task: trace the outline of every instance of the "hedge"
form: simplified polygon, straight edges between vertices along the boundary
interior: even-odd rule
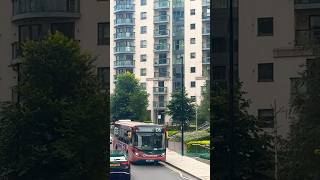
[[[171,131],[167,131],[168,133],[169,138],[170,137],[177,134],[178,133],[180,132],[175,130],[169,130]]]
[[[187,149],[191,148],[191,146],[196,145],[200,145],[208,147],[210,147],[210,140],[203,140],[201,141],[191,141],[187,143]]]
[[[185,132],[184,135],[184,142],[189,143],[187,142],[194,141],[209,140],[210,138],[210,133],[206,131],[194,131],[192,132]],[[171,140],[176,141],[181,141],[181,134],[180,132],[170,138]]]

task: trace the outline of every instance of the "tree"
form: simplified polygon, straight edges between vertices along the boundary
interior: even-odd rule
[[[30,41],[23,45],[22,77],[16,88],[20,98],[20,102],[6,102],[1,105],[0,134],[0,176],[6,176],[14,180],[90,180],[106,178],[106,162],[107,96],[100,93],[97,78],[94,72],[94,59],[89,53],[82,53],[78,43],[65,37],[61,33],[56,33],[38,41]]]
[[[209,122],[210,120],[210,85],[207,81],[204,87],[204,92],[202,94],[202,100],[200,105],[197,111],[198,111],[197,114],[198,124],[201,124],[205,122]]]
[[[113,120],[124,119],[129,119],[139,121],[145,121],[147,117],[148,95],[146,91],[142,87],[139,82],[131,72],[127,72],[122,74],[118,75],[116,84],[114,92],[111,96],[111,114]]]
[[[319,157],[320,142],[319,138],[320,134],[320,125],[319,121],[320,113],[319,109],[320,105],[320,53],[319,54],[320,49],[319,45],[309,45],[308,49],[312,50],[315,57],[314,59],[308,61],[304,71],[301,73],[301,77],[299,81],[297,81],[296,90],[293,94],[291,105],[293,115],[290,133],[285,150],[284,148],[285,157],[282,161],[282,166],[281,177],[286,179],[299,180],[297,179],[306,180],[320,179],[320,155]]]
[[[167,106],[168,111],[167,112],[172,118],[172,122],[175,123],[181,123],[181,120],[185,120],[183,121],[187,124],[195,120],[195,113],[196,113],[194,101],[190,98],[188,98],[188,95],[184,89],[183,93],[184,91],[183,95],[180,91],[176,91],[172,93],[171,97],[172,97],[170,101]]]
[[[272,179],[273,174],[270,172],[273,167],[272,158],[273,160],[271,141],[272,141],[272,137],[263,132],[263,130],[257,126],[258,122],[257,118],[247,112],[250,102],[242,96],[245,94],[241,89],[241,84],[239,84],[235,91],[235,107],[234,134],[233,139],[234,145],[233,160],[235,176],[234,180],[255,179]],[[229,138],[230,131],[229,127],[228,102],[228,94],[224,85],[216,84],[211,90],[211,130],[213,133],[211,141],[213,142],[213,166],[214,168],[213,179],[220,180],[228,179],[230,174],[229,168],[230,170],[229,157],[230,153]]]

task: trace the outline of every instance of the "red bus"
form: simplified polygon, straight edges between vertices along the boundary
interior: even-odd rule
[[[150,123],[135,122],[128,120],[120,120],[115,123],[113,130],[114,137],[113,140],[113,148],[118,150],[122,150],[126,152],[128,156],[129,163],[146,162],[157,162],[166,160],[166,141],[167,137],[165,128],[163,126]]]

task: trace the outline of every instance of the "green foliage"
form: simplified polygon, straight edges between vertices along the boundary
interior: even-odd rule
[[[20,96],[19,103],[8,102],[1,104],[0,135],[0,176],[6,176],[15,180],[82,180],[106,179],[107,171],[105,167],[106,142],[107,108],[107,96],[100,93],[97,78],[94,73],[94,58],[89,54],[81,52],[79,46],[76,42],[65,37],[61,34],[57,33],[47,37],[40,41],[31,41],[26,43],[23,48],[22,76],[21,80],[16,88]]]
[[[169,138],[170,137],[177,134],[179,131],[173,130],[169,131],[167,131],[168,133]]]
[[[319,109],[320,105],[320,98],[319,94],[320,90],[320,46],[310,46],[313,50],[315,57],[315,59],[309,61],[309,64],[305,67],[305,71],[301,74],[301,81],[298,85],[296,93],[293,98],[291,107],[295,116],[292,120],[292,124],[289,139],[282,153],[284,152],[284,158],[281,162],[281,178],[296,180],[300,179],[305,180],[320,179],[320,161],[319,150],[320,142],[319,138],[320,134],[320,125],[319,121],[320,113]]]
[[[272,173],[273,163],[272,161],[274,157],[271,150],[272,148],[271,143],[272,137],[263,132],[264,131],[257,126],[257,119],[248,113],[249,101],[244,98],[243,97],[244,92],[241,91],[241,83],[239,86],[235,88],[235,109],[234,134],[233,139],[234,145],[233,160],[235,176],[234,179],[242,180],[243,179],[272,179],[273,175]],[[230,173],[229,169],[230,165],[229,160],[230,150],[229,135],[230,133],[228,103],[228,94],[224,86],[217,84],[211,88],[211,130],[213,133],[211,141],[214,148],[213,150],[212,159],[214,159],[213,164],[215,171],[213,175],[213,179],[220,180],[228,179]]]
[[[200,105],[198,109],[196,110],[198,111],[197,114],[198,125],[200,125],[206,122],[210,122],[210,85],[208,81],[207,81],[205,86],[204,91],[202,94],[202,100]]]
[[[210,139],[210,133],[206,131],[194,131],[192,132],[185,132],[184,135],[184,142],[187,143],[191,141],[195,141],[206,140]],[[181,133],[178,133],[174,135],[171,140],[176,141],[181,141]]]
[[[186,144],[187,145],[187,149],[189,149],[193,146],[196,145],[200,145],[208,147],[210,146],[210,140],[204,140],[200,141],[191,141]]]
[[[117,76],[117,80],[116,85],[114,92],[111,96],[111,112],[113,121],[120,119],[129,119],[139,121],[144,121],[147,117],[148,95],[146,91],[140,86],[139,82],[132,73],[127,72]]]
[[[167,106],[168,110],[166,113],[170,115],[172,118],[172,122],[177,124],[181,124],[181,120],[183,120],[186,126],[188,124],[195,119],[195,105],[194,101],[190,98],[188,98],[188,96],[185,90],[182,92],[184,92],[183,95],[180,91],[176,91],[172,93],[172,98],[168,105]]]

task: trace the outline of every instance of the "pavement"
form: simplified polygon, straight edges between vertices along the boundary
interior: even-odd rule
[[[177,169],[181,170],[183,172],[193,176],[194,177],[201,180],[210,180],[210,165],[199,161],[189,157],[185,156],[183,156],[167,148],[166,161],[165,163],[172,166]]]

